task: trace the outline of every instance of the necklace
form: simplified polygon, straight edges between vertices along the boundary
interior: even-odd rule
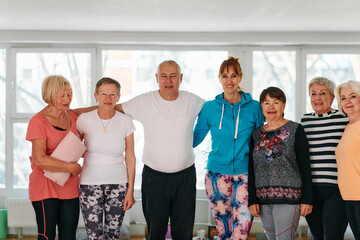
[[[104,125],[103,120],[100,118],[99,118],[101,122],[103,128],[102,132],[103,130],[103,133],[106,133],[108,131],[106,129],[110,122],[112,118],[110,118],[108,122],[107,121],[106,125]]]
[[[64,121],[66,118],[66,110],[64,113],[64,117],[62,118],[58,118],[59,121]]]

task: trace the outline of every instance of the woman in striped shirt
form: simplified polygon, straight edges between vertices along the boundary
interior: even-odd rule
[[[312,107],[315,112],[305,114],[301,120],[301,122],[304,128],[309,142],[310,152],[310,159],[313,183],[313,212],[305,217],[315,240],[327,240],[332,239],[336,240],[343,239],[348,222],[346,216],[344,204],[339,191],[337,179],[337,166],[335,156],[335,149],[342,136],[344,129],[348,122],[348,118],[336,110],[331,107],[334,97],[335,84],[327,78],[321,77],[316,77],[309,82],[309,93]]]

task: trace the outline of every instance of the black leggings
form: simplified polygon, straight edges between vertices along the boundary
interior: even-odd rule
[[[345,206],[346,212],[349,222],[351,229],[356,240],[360,240],[360,201],[345,201]]]
[[[335,240],[344,239],[344,236],[348,223],[345,210],[345,203],[341,197],[341,195],[337,186],[332,187],[322,186],[314,186],[313,189],[313,208],[312,213],[306,216],[306,219],[309,225],[310,230],[315,240]]]
[[[38,240],[51,240],[55,239],[56,233],[56,226],[58,226],[58,234],[59,240],[76,240],[76,232],[78,223],[79,213],[79,198],[69,199],[64,200],[55,198],[38,201],[31,202],[35,211],[38,230]]]

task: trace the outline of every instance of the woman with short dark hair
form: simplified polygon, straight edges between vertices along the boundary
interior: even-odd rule
[[[303,127],[298,123],[284,119],[284,112],[286,101],[286,97],[281,89],[274,87],[270,87],[262,91],[260,98],[260,104],[266,121],[265,125],[255,129],[252,135],[252,145],[249,166],[249,207],[252,215],[261,219],[262,225],[269,240],[294,240],[296,236],[296,232],[300,216],[305,216],[312,212],[312,190],[308,143]]]

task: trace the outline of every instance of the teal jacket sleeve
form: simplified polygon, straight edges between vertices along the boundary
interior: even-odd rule
[[[206,110],[205,105],[204,105],[201,111],[198,116],[197,120],[193,133],[193,146],[194,148],[198,146],[204,139],[209,131],[209,127],[210,128],[208,123]]]
[[[264,116],[262,112],[262,110],[260,104],[259,105],[256,117],[257,120],[255,129],[263,125],[264,125]]]

